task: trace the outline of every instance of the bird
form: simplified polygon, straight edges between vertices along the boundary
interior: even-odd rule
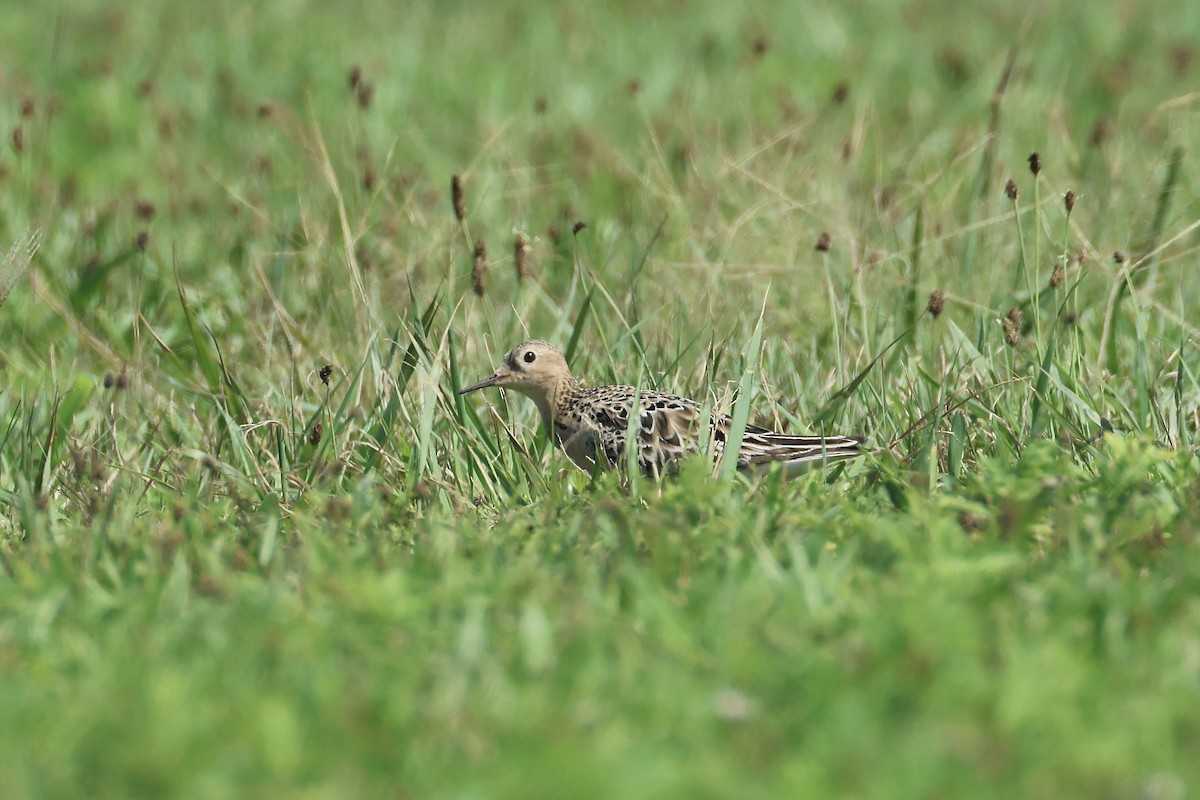
[[[548,342],[532,338],[509,350],[493,374],[460,390],[460,396],[491,387],[510,389],[531,398],[552,441],[578,468],[593,475],[598,469],[623,468],[631,435],[636,443],[635,462],[642,473],[655,478],[676,470],[682,458],[702,451],[706,446],[715,463],[719,463],[733,426],[730,416],[710,413],[708,435],[701,431],[704,412],[700,404],[685,397],[622,385],[588,387],[571,373],[561,349]],[[743,472],[780,462],[789,474],[811,466],[841,461],[862,454],[863,436],[795,436],[747,424],[737,455],[737,468]]]

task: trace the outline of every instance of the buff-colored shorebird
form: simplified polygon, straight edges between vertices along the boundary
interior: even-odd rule
[[[625,386],[586,387],[570,373],[562,352],[550,343],[531,339],[510,350],[493,375],[460,390],[464,394],[488,387],[502,387],[522,393],[534,402],[550,437],[578,467],[590,473],[596,469],[625,465],[628,436],[636,436],[637,462],[643,474],[658,476],[673,469],[681,457],[701,451],[706,444],[715,462],[720,460],[733,423],[727,415],[711,414],[708,437],[700,431],[703,414],[700,404],[682,397]],[[789,473],[811,465],[840,461],[860,455],[863,438],[850,436],[792,436],[747,424],[738,454],[739,470],[778,462],[784,464]],[[636,424],[630,422],[636,400]]]

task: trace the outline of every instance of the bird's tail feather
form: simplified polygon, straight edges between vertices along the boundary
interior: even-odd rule
[[[864,437],[850,436],[823,437],[819,436],[795,436],[770,432],[759,432],[755,431],[744,436],[739,457],[739,468],[749,468],[768,465],[772,463],[785,463],[789,472],[813,465],[836,462],[862,455]]]

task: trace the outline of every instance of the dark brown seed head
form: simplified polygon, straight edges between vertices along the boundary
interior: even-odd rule
[[[35,101],[29,97],[25,97],[20,104],[20,116],[24,119],[29,119],[34,116],[36,109]]]
[[[1170,51],[1169,58],[1174,73],[1177,78],[1185,78],[1190,71],[1195,57],[1195,50],[1189,45],[1181,43],[1172,46]]]
[[[625,87],[627,92],[631,97],[635,97],[640,93],[642,86],[641,79],[635,77],[628,80]]]
[[[1106,117],[1100,117],[1095,122],[1091,130],[1089,141],[1092,146],[1099,146],[1108,140],[1111,135],[1111,121]]]
[[[316,421],[310,430],[308,439],[311,445],[316,446],[320,444],[323,436],[323,427],[320,421]]]
[[[1019,307],[1013,307],[1006,314],[1003,321],[1003,328],[1006,340],[1011,345],[1017,344],[1020,336],[1023,317]]]
[[[528,244],[523,234],[517,233],[514,240],[514,264],[517,278],[519,282],[528,276],[528,272],[527,258],[528,252]]]
[[[115,375],[114,388],[118,390],[122,390],[127,388],[129,384],[129,379],[126,373],[123,371]]]
[[[1072,190],[1068,190],[1064,196],[1064,203],[1067,213],[1070,214],[1073,210],[1077,199],[1076,195]]]
[[[109,372],[105,374],[103,381],[103,387],[106,389],[111,389],[115,383],[115,379],[113,373]]]
[[[548,105],[547,99],[543,96],[539,96],[534,103],[534,112],[540,115],[546,113]]]
[[[1126,256],[1123,252],[1118,250],[1113,253],[1113,259],[1115,263],[1119,265],[1124,264],[1126,260]]]
[[[760,58],[764,56],[768,51],[770,47],[769,39],[764,35],[760,35],[754,39],[752,46],[752,51],[755,57]]]
[[[155,91],[155,85],[153,81],[147,78],[140,82],[137,88],[137,92],[139,96],[144,98],[153,95]]]
[[[328,387],[333,370],[333,366],[329,364],[324,364],[320,369],[318,374],[321,382]]]
[[[1031,173],[1036,176],[1040,173],[1041,169],[1040,155],[1036,152],[1034,152],[1029,155],[1028,160]]]
[[[12,129],[10,137],[11,146],[15,153],[20,154],[23,152],[25,142],[23,129],[21,126],[17,126]]]
[[[149,241],[149,233],[144,230],[138,233],[135,242],[136,247],[140,251],[144,251]]]
[[[834,105],[843,105],[848,98],[850,89],[849,84],[845,81],[839,82],[835,88],[831,98]]]
[[[257,116],[261,119],[266,119],[271,117],[274,112],[274,105],[269,101],[264,101],[259,103],[256,110]]]
[[[376,186],[376,173],[369,167],[365,167],[363,174],[363,187],[365,191],[372,192]]]
[[[932,292],[929,297],[927,304],[927,311],[936,319],[944,310],[945,298],[945,294],[944,290],[939,288]]]
[[[144,220],[149,220],[153,218],[156,212],[156,208],[153,202],[143,199],[136,200],[134,209],[137,217]]]
[[[1085,264],[1088,259],[1088,254],[1086,250],[1081,249],[1077,252],[1076,259],[1077,263],[1081,265]]]
[[[359,106],[364,109],[369,108],[372,102],[374,90],[374,85],[366,80],[359,83],[356,92],[356,98]]]
[[[1008,199],[1015,201],[1019,198],[1019,189],[1015,181],[1010,178],[1005,185],[1005,193]]]
[[[472,274],[473,288],[476,295],[480,297],[484,295],[486,287],[487,265],[487,256],[486,243],[481,237],[476,243],[474,251],[474,257]]]
[[[352,91],[356,91],[361,84],[362,80],[362,71],[360,65],[353,65],[349,74],[349,86]]]
[[[1063,283],[1065,276],[1065,267],[1062,259],[1057,259],[1054,265],[1050,279],[1050,285],[1053,287],[1058,287]]]
[[[572,234],[576,235],[580,232],[588,227],[586,222],[580,221],[576,221],[572,228]]]
[[[1071,325],[1075,325],[1077,321],[1077,316],[1076,312],[1072,311],[1067,311],[1063,316],[1063,320],[1066,324]]]
[[[466,210],[462,177],[457,174],[453,174],[451,181],[451,189],[452,205],[455,216],[458,221],[464,221]]]
[[[827,232],[822,232],[819,237],[815,247],[816,251],[825,253],[830,252],[832,240],[830,234]]]

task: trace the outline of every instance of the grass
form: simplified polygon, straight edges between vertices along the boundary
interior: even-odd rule
[[[5,797],[805,797],[1187,797],[1200,787],[1200,459],[1197,455],[1200,291],[1189,272],[1200,247],[1200,191],[1196,182],[1195,7],[1059,3],[1032,13],[977,4],[579,4],[541,9],[519,4],[107,3],[72,1],[6,11],[0,59],[0,238],[4,389],[0,393],[0,792]],[[523,398],[456,395],[527,334],[564,344],[579,374],[697,396],[755,425],[868,434],[872,455],[842,470],[746,481],[693,463],[664,483],[580,474],[551,449]],[[451,176],[459,176],[464,214],[456,219]]]

